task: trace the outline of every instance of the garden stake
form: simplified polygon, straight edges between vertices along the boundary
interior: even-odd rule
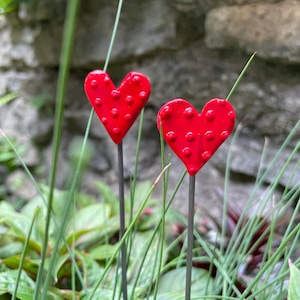
[[[162,133],[164,139],[169,146],[184,164],[190,176],[189,181],[188,227],[187,246],[186,275],[185,300],[190,300],[191,296],[192,266],[193,248],[194,212],[195,190],[195,177],[197,173],[202,167],[212,156],[224,141],[228,138],[234,127],[235,119],[235,111],[229,102],[223,99],[216,98],[207,102],[200,113],[188,102],[182,99],[175,99],[168,102],[162,106],[158,113],[157,120],[157,127]]]
[[[195,191],[195,176],[189,176],[189,195],[188,202],[189,200],[188,213],[188,227],[187,232],[188,230],[187,245],[187,251],[186,272],[186,284],[185,295],[185,299],[190,299],[191,297],[191,293],[192,271],[192,264],[193,248],[193,244],[194,236],[193,238],[194,220],[194,213]]]
[[[95,111],[99,119],[102,123],[114,143],[118,145],[118,169],[119,183],[120,217],[120,242],[126,232],[125,219],[124,186],[123,151],[122,140],[131,127],[146,104],[150,95],[150,83],[147,77],[140,73],[134,72],[128,73],[117,89],[108,74],[100,70],[96,70],[89,73],[85,80],[84,87],[87,97]],[[128,296],[127,291],[127,257],[125,240],[121,246],[122,289],[123,299],[127,300]]]
[[[122,140],[118,145],[118,168],[119,184],[120,216],[120,235],[119,240],[121,240],[125,233],[125,211],[124,190],[124,180],[123,155],[123,151]],[[123,300],[127,300],[127,294],[128,296],[127,289],[127,256],[126,243],[124,242],[121,246],[121,259],[122,281],[122,286]]]

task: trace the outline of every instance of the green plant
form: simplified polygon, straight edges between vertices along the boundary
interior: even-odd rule
[[[18,94],[16,93],[10,93],[6,95],[0,97],[0,107],[6,104],[7,103],[8,103],[18,97]]]
[[[185,171],[175,187],[169,187],[168,173],[172,167],[165,160],[164,145],[161,141],[162,172],[153,183],[137,183],[139,147],[137,147],[135,171],[131,183],[131,190],[126,201],[127,231],[119,243],[119,201],[110,188],[100,182],[95,183],[103,200],[99,202],[93,197],[79,192],[79,173],[86,164],[89,129],[93,115],[92,110],[83,140],[76,144],[80,151],[74,153],[75,166],[68,182],[70,188],[61,192],[54,187],[58,166],[65,93],[67,83],[74,32],[79,1],[69,1],[68,5],[56,100],[55,126],[52,164],[49,186],[37,183],[24,162],[15,144],[1,131],[3,137],[0,155],[7,158],[2,161],[11,164],[17,156],[39,194],[18,211],[7,201],[0,201],[0,297],[19,299],[121,299],[119,255],[122,243],[128,244],[128,290],[130,299],[184,299],[184,287],[186,255],[186,217],[169,208],[185,176]],[[276,160],[288,146],[299,129],[300,122],[298,122],[266,170],[259,169],[253,193],[244,208],[239,210],[231,206],[227,194],[230,184],[230,167],[232,151],[228,155],[223,202],[223,216],[221,220],[212,219],[216,226],[194,229],[195,245],[194,249],[192,299],[291,299],[299,299],[299,258],[291,259],[299,246],[299,186],[284,190],[280,199],[266,211],[267,204],[273,201],[272,195],[279,186],[280,179],[298,151],[300,144],[297,144],[264,195],[257,195],[258,189],[264,186],[268,173],[275,168]],[[119,1],[115,24],[104,68],[107,70],[123,2]],[[161,180],[163,189],[161,199],[151,199],[152,193]],[[138,146],[142,136],[143,112],[138,133]],[[246,68],[245,68],[227,97],[231,96]],[[239,126],[232,140],[232,145],[238,141]],[[35,104],[43,106],[44,100],[39,99]],[[265,152],[269,149],[264,149],[261,160],[262,167]],[[172,190],[171,197],[167,197],[168,188]],[[215,239],[210,238],[210,233],[214,233]],[[293,211],[286,214],[294,204]],[[298,171],[299,165],[293,170]],[[8,1],[4,5],[14,2]]]

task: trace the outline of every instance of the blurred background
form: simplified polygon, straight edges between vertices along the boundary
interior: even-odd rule
[[[226,98],[236,79],[251,55],[257,50],[256,56],[230,100],[236,110],[239,136],[230,149],[230,138],[197,175],[196,191],[196,203],[218,214],[224,187],[224,177],[228,153],[231,152],[229,199],[243,205],[252,191],[257,172],[266,168],[287,136],[299,119],[300,103],[300,2],[292,0],[125,0],[108,71],[117,86],[127,73],[134,70],[144,73],[151,81],[152,91],[145,113],[139,165],[139,180],[154,181],[161,169],[159,133],[156,128],[156,113],[164,103],[175,98],[183,98],[189,101],[200,111],[205,102],[213,98]],[[4,7],[8,14],[0,14],[0,96],[15,92],[19,95],[16,99],[0,107],[0,127],[18,146],[27,165],[39,180],[47,182],[49,167],[51,163],[51,149],[55,104],[55,96],[66,4],[64,0],[29,0],[20,2],[7,0]],[[111,36],[118,4],[117,0],[84,0],[80,5],[68,87],[57,187],[66,189],[72,177],[72,161],[76,161],[91,109],[83,90],[84,77],[92,70],[103,68]],[[117,188],[117,148],[109,139],[100,122],[94,117],[88,145],[86,168],[82,171],[80,185],[82,190],[96,195],[95,181],[101,180]],[[20,199],[29,200],[36,193],[18,161],[1,157],[0,176],[1,193],[9,196],[13,200]],[[134,169],[138,122],[130,131],[124,140],[125,177],[128,182]],[[298,141],[299,131],[276,162],[276,167],[266,176],[265,185],[258,193],[264,193]],[[292,170],[300,158],[297,154],[280,180],[280,188],[292,187],[299,183],[300,173]],[[172,154],[169,187],[171,191],[184,168]],[[187,177],[175,200],[175,206],[187,211]],[[263,164],[261,158],[264,147],[266,151]],[[2,154],[5,146],[1,140]],[[155,194],[160,196],[160,187]],[[166,148],[166,154],[172,153]]]

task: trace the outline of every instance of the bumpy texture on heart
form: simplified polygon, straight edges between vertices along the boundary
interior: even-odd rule
[[[151,87],[148,78],[143,74],[136,72],[132,72],[126,75],[118,88],[116,88],[110,77],[106,72],[100,70],[96,70],[89,73],[86,78],[84,84],[85,93],[100,120],[106,129],[111,138],[116,144],[120,143],[137,118],[140,112],[146,104],[150,95]]]
[[[159,130],[162,130],[163,138],[184,164],[189,174],[194,176],[201,168],[212,156],[219,147],[228,137],[234,128],[235,120],[235,112],[231,104],[225,100],[216,98],[207,102],[200,114],[190,103],[182,99],[175,99],[162,106],[157,117],[157,126]]]

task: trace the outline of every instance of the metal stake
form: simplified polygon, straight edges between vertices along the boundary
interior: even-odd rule
[[[123,156],[123,151],[122,140],[118,145],[118,161],[119,183],[119,189],[120,211],[120,235],[119,239],[121,240],[125,232],[125,217],[124,184],[124,177]],[[127,258],[126,243],[124,242],[121,247],[121,254],[122,282],[122,286],[123,300],[127,300]]]
[[[194,237],[193,233],[194,227],[194,213],[195,191],[195,176],[190,176],[189,181],[189,193],[188,220],[188,227],[187,232],[188,230],[187,243],[187,249],[186,270],[186,283],[185,296],[185,300],[190,300],[191,296],[191,291],[192,271],[192,267],[193,247],[193,243]]]

